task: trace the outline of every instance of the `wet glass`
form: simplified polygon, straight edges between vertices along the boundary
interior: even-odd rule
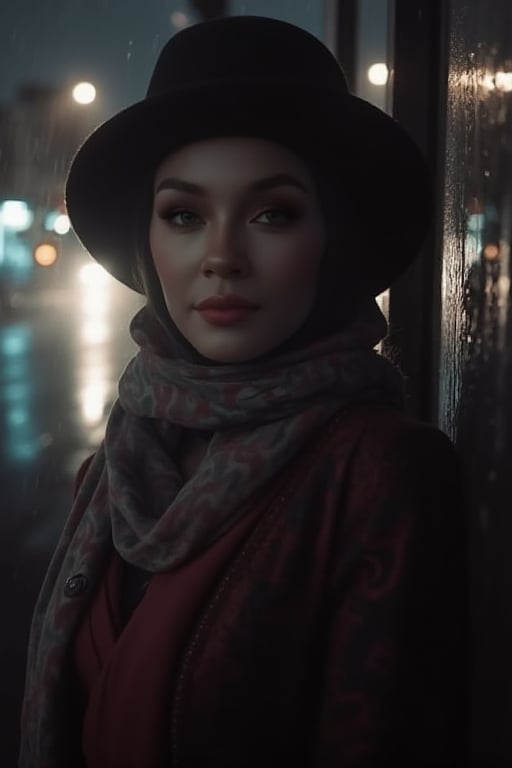
[[[440,381],[440,424],[458,444],[464,467],[470,518],[470,557],[472,573],[474,665],[473,678],[473,754],[477,765],[509,765],[512,760],[512,747],[506,734],[512,713],[510,645],[512,638],[512,618],[510,609],[512,532],[510,512],[512,493],[512,321],[510,287],[510,252],[512,223],[512,7],[506,0],[488,3],[479,0],[470,4],[453,1],[449,21],[448,95],[446,127],[446,162],[442,302],[442,335]]]

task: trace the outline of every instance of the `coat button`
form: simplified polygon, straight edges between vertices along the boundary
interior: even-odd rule
[[[88,584],[88,579],[85,575],[81,574],[77,574],[67,578],[65,583],[64,592],[65,597],[73,597],[78,596],[82,594],[87,590]]]

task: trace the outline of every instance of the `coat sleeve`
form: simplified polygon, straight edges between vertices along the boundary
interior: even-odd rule
[[[387,439],[380,438],[359,452],[343,511],[329,614],[319,724],[314,765],[320,768],[406,767],[411,768],[462,768],[467,762],[468,662],[468,584],[466,524],[459,466],[453,447],[443,434],[429,427]],[[356,540],[360,543],[354,549],[345,543]]]

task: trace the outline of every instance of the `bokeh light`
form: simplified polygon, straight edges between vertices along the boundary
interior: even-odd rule
[[[94,426],[100,423],[103,417],[108,393],[107,383],[102,380],[92,382],[85,387],[81,393],[81,403],[82,417],[85,424],[89,426]]]
[[[96,287],[105,286],[110,280],[110,276],[102,266],[96,263],[88,263],[80,267],[79,274],[79,279],[82,284],[87,286]]]
[[[27,229],[32,225],[33,219],[33,213],[26,201],[22,200],[5,200],[0,207],[0,223],[6,228],[16,231],[23,231]]]
[[[485,245],[483,251],[483,255],[485,259],[489,261],[493,261],[497,260],[500,254],[500,250],[498,245],[494,243],[489,243]]]
[[[176,11],[172,13],[170,18],[172,26],[176,29],[181,29],[185,27],[189,24],[189,20],[186,14],[180,11]]]
[[[368,70],[368,79],[371,84],[379,86],[383,86],[387,83],[389,72],[388,68],[386,64],[382,62],[377,62],[370,66]]]
[[[91,104],[96,99],[96,88],[92,83],[83,81],[75,85],[72,91],[73,98],[78,104],[85,105]]]
[[[110,338],[109,325],[100,318],[91,318],[83,323],[81,331],[81,338],[84,343],[91,346],[104,344]]]
[[[53,223],[53,230],[56,234],[63,235],[67,234],[70,229],[70,222],[69,217],[65,214],[58,214]]]
[[[34,259],[39,266],[47,267],[52,266],[56,261],[58,256],[56,247],[50,243],[39,243],[34,250]]]
[[[495,84],[497,89],[501,91],[508,92],[512,91],[512,72],[497,71],[495,77]]]

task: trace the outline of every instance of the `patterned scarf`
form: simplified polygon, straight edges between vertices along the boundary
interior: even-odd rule
[[[169,571],[206,548],[239,520],[258,493],[270,484],[301,449],[345,405],[379,400],[402,406],[402,378],[396,369],[373,349],[387,331],[386,321],[373,300],[341,331],[294,351],[250,363],[210,366],[191,363],[172,356],[145,308],[132,320],[131,333],[140,349],[119,379],[119,397],[110,414],[104,440],[87,471],[51,563],[35,609],[30,640],[24,707],[20,768],[55,768],[59,763],[59,732],[62,728],[62,692],[73,636],[110,559],[112,543],[125,561],[151,572]],[[205,455],[192,479],[185,483],[175,461],[177,447],[185,429],[205,430],[213,433]],[[69,576],[78,574],[89,585],[85,593],[72,599],[65,583]]]

